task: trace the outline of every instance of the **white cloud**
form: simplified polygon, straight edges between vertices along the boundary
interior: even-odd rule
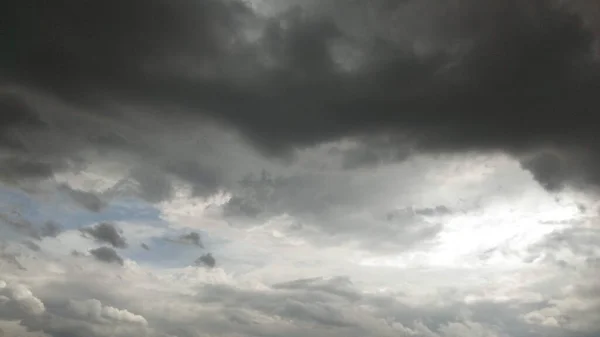
[[[533,336],[533,331],[559,337],[575,331],[593,332],[596,326],[594,297],[581,295],[588,277],[576,271],[558,272],[556,263],[538,259],[530,264],[529,255],[552,255],[582,266],[594,256],[594,242],[582,239],[591,227],[574,226],[592,220],[577,205],[584,197],[565,193],[559,201],[536,186],[532,178],[521,170],[517,162],[501,157],[477,157],[419,158],[370,170],[342,170],[332,163],[323,171],[314,170],[322,155],[318,151],[311,157],[305,153],[300,163],[274,183],[255,178],[248,190],[268,215],[253,217],[228,217],[224,212],[228,201],[239,192],[237,188],[210,196],[197,195],[182,180],[175,183],[172,197],[155,204],[161,220],[117,221],[130,245],[118,253],[126,257],[123,266],[102,264],[87,256],[69,256],[74,249],[84,253],[98,244],[81,237],[79,230],[67,230],[57,237],[40,240],[41,252],[18,250],[18,260],[27,270],[8,265],[5,280],[10,284],[22,284],[44,307],[43,313],[19,318],[21,324],[53,337],[73,331],[91,336],[240,336],[312,336],[510,337]],[[192,231],[201,232],[205,248],[154,244],[148,252],[138,249],[140,243]],[[217,258],[217,267],[209,270],[192,266],[194,260],[208,249]],[[162,267],[150,260],[164,254],[173,254],[178,267]],[[564,293],[563,289],[571,281],[583,286]],[[143,255],[147,260],[139,263],[132,259]],[[79,189],[95,187],[73,184]],[[179,255],[176,249],[188,250]],[[431,227],[432,233],[421,233]]]

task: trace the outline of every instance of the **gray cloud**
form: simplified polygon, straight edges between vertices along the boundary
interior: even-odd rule
[[[90,227],[81,229],[81,232],[87,235],[89,235],[98,242],[107,243],[111,245],[116,248],[126,248],[128,245],[125,238],[122,235],[120,231],[114,224],[108,223],[100,223]]]
[[[579,332],[557,327],[544,327],[526,323],[520,316],[543,303],[524,304],[515,299],[509,303],[500,303],[492,301],[484,301],[468,304],[456,299],[462,295],[458,293],[452,294],[452,290],[436,292],[435,296],[441,305],[435,307],[404,303],[400,294],[388,293],[383,294],[359,292],[347,278],[340,277],[330,279],[319,278],[298,280],[276,285],[270,291],[255,291],[238,289],[223,285],[208,285],[203,287],[196,299],[207,306],[218,302],[224,308],[219,314],[229,316],[226,331],[243,331],[248,335],[259,333],[271,336],[281,335],[286,331],[287,335],[300,336],[310,333],[317,336],[360,336],[368,333],[374,336],[395,336],[400,335],[438,337],[471,336],[579,336]],[[291,324],[280,324],[275,320],[271,320],[269,325],[258,325],[257,321],[262,317],[280,317]],[[208,329],[218,329],[216,325],[207,324]]]
[[[10,158],[2,160],[2,171],[0,171],[0,175],[2,179],[12,181],[22,179],[35,179],[46,178],[52,175],[54,171],[53,165],[50,163],[40,162],[32,160],[28,160],[15,158]]]
[[[12,86],[58,97],[60,104],[51,112],[40,112],[34,98],[21,95],[22,102],[7,93],[5,107],[8,123],[1,133],[7,144],[25,141],[26,145],[6,147],[15,157],[5,159],[4,179],[41,178],[66,168],[77,156],[77,148],[117,149],[151,158],[158,154],[129,138],[102,126],[49,123],[47,117],[75,107],[80,117],[121,123],[136,132],[148,131],[127,112],[98,113],[113,110],[108,101],[154,108],[142,118],[168,118],[186,120],[211,119],[236,130],[266,154],[281,154],[329,140],[363,135],[400,134],[412,150],[429,152],[502,150],[518,156],[547,147],[567,156],[562,159],[575,168],[555,179],[570,182],[584,173],[593,182],[598,149],[588,146],[597,132],[591,108],[598,105],[599,70],[590,52],[598,20],[593,10],[577,10],[587,1],[565,1],[562,7],[552,0],[527,1],[463,0],[458,4],[433,1],[409,1],[392,4],[382,0],[363,5],[327,1],[317,4],[309,3],[266,19],[239,2],[206,0],[177,2],[128,0],[124,3],[111,0],[89,7],[65,3],[61,11],[40,3],[43,20],[29,7],[9,2],[11,8],[19,6],[18,15],[3,23],[4,31],[23,26],[30,29],[8,39],[27,41],[14,47],[2,64],[4,81]],[[161,171],[188,179],[202,189],[215,190],[221,178],[215,169],[180,159],[176,162],[161,162]],[[68,142],[47,156],[55,161],[26,159],[25,154],[37,154],[32,139],[24,140],[17,133],[42,138],[59,129],[68,131],[61,138],[90,133],[84,143]],[[370,144],[358,153],[349,155],[348,168],[364,162],[404,158],[404,150],[388,152],[378,144]],[[348,49],[343,55],[359,54],[355,71],[345,70],[336,53],[337,48]],[[113,22],[115,29],[108,33],[97,28],[104,22]],[[167,197],[168,184],[154,192]],[[545,180],[537,165],[526,166]]]
[[[578,268],[584,268],[593,267],[595,259],[600,257],[600,252],[597,251],[600,232],[598,229],[580,224],[575,224],[565,229],[558,229],[552,232],[539,242],[529,247],[526,257],[526,261],[532,261],[539,260],[562,267]],[[569,260],[568,264],[565,260]]]
[[[41,247],[32,241],[28,240],[24,241],[23,240],[22,244],[31,250],[37,252],[41,251]]]
[[[216,264],[216,260],[215,259],[210,252],[201,256],[195,261],[195,265],[200,266],[205,266],[209,268],[214,268]]]
[[[113,248],[109,247],[98,247],[100,248],[93,249],[89,251],[92,256],[98,260],[103,262],[110,263],[116,263],[122,265],[124,264],[124,261]]]
[[[168,178],[164,173],[157,169],[152,170],[146,167],[142,168],[139,167],[132,170],[131,176],[138,182],[140,190],[140,195],[145,199],[151,202],[155,202],[168,199],[172,196],[173,188]]]
[[[76,257],[84,256],[84,254],[76,250],[72,250],[71,252],[71,256]]]
[[[345,172],[274,172],[263,159],[247,160],[255,153],[243,145],[235,145],[237,136],[268,157],[294,159],[296,151],[329,141],[356,140],[356,147],[340,150],[342,169],[354,170],[408,158],[415,154],[502,152],[514,155],[545,189],[555,191],[569,185],[584,189],[597,187],[600,150],[596,144],[599,123],[594,112],[600,104],[600,69],[592,51],[598,17],[587,5],[574,16],[557,2],[580,6],[592,2],[547,0],[374,1],[350,3],[346,1],[293,1],[301,6],[265,16],[236,1],[204,0],[192,1],[138,0],[56,3],[3,1],[0,11],[16,14],[0,23],[8,53],[0,62],[2,88],[0,105],[0,181],[33,189],[51,184],[54,174],[84,170],[90,162],[107,162],[124,169],[120,181],[104,195],[72,189],[62,191],[94,212],[113,196],[134,195],[155,203],[172,198],[179,183],[190,184],[194,195],[206,196],[221,190],[234,194],[223,210],[233,226],[251,226],[284,215],[290,218],[276,223],[279,234],[306,239],[317,244],[355,244],[372,252],[395,252],[434,239],[441,229],[440,217],[456,207],[444,202],[414,206],[390,199],[392,189],[396,195],[420,182],[415,172],[404,185],[388,187],[392,178],[381,182]],[[197,290],[197,302],[204,307],[188,323],[183,313],[194,306],[180,298],[166,302],[188,305],[164,329],[175,335],[320,336],[458,336],[515,335],[568,336],[568,329],[593,334],[597,312],[594,300],[598,290],[581,281],[570,294],[589,307],[584,311],[566,297],[535,304],[536,308],[495,304],[469,306],[481,316],[456,318],[460,305],[428,310],[400,303],[394,297],[361,294],[343,279],[304,280],[275,285],[267,291],[212,285]],[[67,308],[24,320],[22,324],[55,336],[145,335],[137,330],[108,329],[80,317],[101,320],[95,312],[115,311],[95,302],[84,302],[87,310],[67,314]],[[565,250],[579,256],[589,274],[581,276],[596,280],[595,263],[589,229],[557,236],[531,255],[551,256],[558,265]],[[11,229],[36,239],[59,231],[49,227],[47,234],[35,224],[13,219],[7,222]],[[125,264],[113,248],[103,247],[89,251],[98,261]],[[114,247],[126,245],[117,231],[97,235]],[[189,233],[174,241],[202,246],[199,233]],[[264,167],[273,174],[239,179],[246,171],[259,172]],[[554,320],[562,325],[552,328],[538,325]],[[393,172],[394,179],[403,179],[403,172]],[[571,323],[560,320],[570,315]]]
[[[74,266],[62,265],[71,273],[62,281],[36,285],[32,292],[42,301],[46,309],[44,314],[24,319],[19,323],[33,331],[43,331],[52,336],[85,336],[139,336],[164,337],[170,335],[190,336],[213,335],[264,336],[351,336],[416,336],[439,337],[474,336],[528,336],[572,337],[593,336],[593,325],[596,319],[592,312],[578,312],[581,308],[593,305],[595,300],[589,300],[598,293],[593,282],[577,282],[572,290],[556,288],[554,293],[543,290],[547,285],[537,283],[551,274],[530,282],[518,283],[519,291],[499,280],[488,280],[479,287],[465,284],[464,275],[481,275],[475,270],[466,271],[452,284],[442,281],[443,286],[432,288],[427,286],[433,278],[451,278],[458,276],[448,269],[439,271],[407,269],[394,274],[404,282],[420,281],[417,287],[399,287],[397,291],[376,289],[367,290],[347,277],[322,277],[294,280],[269,286],[252,281],[248,284],[240,284],[230,279],[219,279],[223,272],[219,268],[209,271],[185,268],[169,274],[179,280],[175,289],[166,285],[174,283],[171,277],[155,277],[151,271],[125,267],[117,274],[107,265],[85,266],[81,269]],[[540,317],[571,317],[566,325],[552,326],[538,324]],[[530,273],[526,271],[508,279],[516,282],[520,277],[531,278]],[[488,294],[489,297],[466,301],[464,298]],[[502,294],[502,298],[495,297],[498,291]],[[411,281],[415,274],[421,275]]]
[[[0,284],[0,318],[6,320],[12,320],[16,321],[31,333],[42,332],[45,336],[60,337],[67,336],[79,337],[88,336],[97,337],[120,336],[148,336],[147,323],[145,318],[123,309],[116,308],[106,305],[95,299],[82,300],[46,301],[47,305],[39,298],[35,296],[27,286],[20,284]]]
[[[414,210],[415,213],[419,215],[426,216],[447,215],[451,214],[453,212],[447,207],[442,205],[438,205],[438,206],[427,208],[418,208]]]
[[[60,225],[52,221],[46,221],[41,226],[37,226],[33,223],[25,218],[18,212],[11,212],[10,214],[4,213],[0,213],[0,222],[18,233],[32,238],[37,240],[41,240],[45,237],[56,237],[62,230]]]
[[[61,225],[55,222],[51,221],[46,221],[43,225],[40,231],[42,237],[56,237],[62,230],[62,229]]]
[[[17,254],[13,253],[14,252],[7,251],[5,247],[2,247],[0,251],[0,260],[5,262],[19,269],[19,270],[26,271],[27,269],[21,263],[17,257]]]
[[[40,238],[39,232],[37,228],[29,221],[25,219],[19,214],[14,212],[10,214],[0,214],[0,219],[2,223],[15,231],[21,234],[35,238]]]
[[[26,286],[19,284],[7,284],[3,281],[0,281],[0,318],[7,320],[20,320],[27,317],[40,315],[44,313],[45,309],[44,305],[41,300],[34,296]]]
[[[167,239],[167,241],[175,243],[177,243],[189,245],[193,245],[197,246],[201,248],[204,248],[204,244],[202,242],[200,234],[196,232],[189,232],[191,233],[181,235],[177,238],[173,239]]]
[[[304,290],[309,291],[322,292],[343,297],[350,301],[356,301],[362,298],[361,294],[357,292],[354,285],[348,277],[337,277],[329,279],[320,278],[301,279],[283,283],[276,284],[272,286],[275,289]]]
[[[394,210],[396,204],[390,201],[389,196],[397,193],[392,186],[386,186],[387,177],[383,175],[373,179],[328,172],[295,175],[291,174],[276,176],[264,171],[259,175],[249,175],[240,181],[231,198],[223,207],[224,214],[234,226],[244,226],[240,223],[254,224],[283,216],[285,220],[280,219],[274,223],[284,223],[276,229],[292,237],[298,237],[318,245],[351,244],[372,251],[390,251],[407,249],[433,240],[442,228],[442,223],[439,218],[446,210],[442,207],[436,209],[439,214],[424,216],[423,210],[402,209]],[[405,187],[408,187],[411,181],[407,181]]]
[[[90,211],[94,212],[98,212],[106,207],[107,203],[95,194],[88,192],[74,189],[66,185],[61,185],[60,190],[67,194],[74,202],[80,205]]]

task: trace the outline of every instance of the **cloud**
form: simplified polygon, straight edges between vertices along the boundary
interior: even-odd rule
[[[52,221],[48,221],[43,224],[43,225],[41,229],[41,236],[44,237],[56,237],[62,230],[61,226],[57,223]]]
[[[123,310],[108,306],[103,305],[99,300],[91,299],[92,300],[78,301],[69,300],[69,308],[72,313],[82,319],[90,320],[102,323],[109,321],[113,321],[144,325],[148,324],[145,318],[139,315],[134,314],[126,310]]]
[[[434,207],[428,208],[423,208],[415,209],[414,212],[419,215],[425,216],[446,215],[451,214],[452,212],[448,207],[441,205],[439,205]]]
[[[41,240],[46,237],[56,237],[62,230],[61,226],[55,222],[51,221],[46,221],[39,227],[24,217],[18,212],[11,212],[10,214],[4,213],[0,213],[0,221],[16,232],[20,234],[37,240]]]
[[[599,123],[593,108],[600,105],[600,63],[592,48],[598,43],[597,16],[588,1],[572,0],[348,1],[135,0],[57,3],[2,1],[0,11],[17,13],[0,23],[8,53],[0,61],[0,181],[48,201],[65,196],[89,211],[65,215],[65,225],[99,223],[82,231],[105,246],[88,251],[100,264],[67,255],[72,243],[52,222],[44,225],[35,209],[25,216],[7,215],[0,220],[20,242],[29,238],[45,252],[37,255],[20,244],[2,254],[7,280],[29,288],[32,296],[3,295],[1,303],[19,307],[20,325],[53,336],[399,336],[566,336],[597,332],[597,290],[587,280],[597,280],[596,234],[589,226],[560,230],[526,249],[549,229],[537,225],[538,199],[551,198],[539,187],[527,184],[533,180],[554,194],[568,187],[597,190],[600,149],[596,144]],[[140,198],[161,210],[179,207],[179,213],[162,212],[155,221],[166,230],[157,235],[194,247],[203,247],[202,238],[219,255],[219,266],[163,269],[162,263],[186,265],[199,255],[178,256],[157,241],[139,265],[116,252],[128,243],[112,222],[112,203]],[[530,223],[529,234],[517,232],[518,250],[481,261],[475,257],[492,246],[504,248],[504,237]],[[557,207],[546,212],[557,227],[566,226]],[[44,313],[31,313],[31,296],[44,303]],[[502,212],[488,214],[485,206],[505,203]],[[62,255],[51,251],[54,244],[66,247]],[[215,263],[208,253],[199,263]],[[182,190],[190,191],[189,199],[178,197]],[[487,268],[471,268],[473,259]],[[185,232],[167,232],[173,227],[185,228]]]
[[[7,284],[3,281],[0,281],[0,318],[7,320],[18,320],[26,318],[30,316],[39,316],[45,312],[45,305],[36,297],[32,293],[25,285],[19,284]]]
[[[540,260],[546,263],[565,268],[586,268],[593,267],[594,263],[594,259],[600,257],[600,252],[597,248],[597,243],[600,238],[600,231],[586,222],[582,224],[575,224],[565,228],[557,229],[553,231],[538,242],[528,248],[526,259],[530,261]]]
[[[555,178],[569,183],[583,172],[593,184],[598,149],[587,146],[596,134],[595,121],[589,109],[599,103],[596,93],[600,77],[597,62],[591,54],[596,15],[590,10],[574,10],[574,1],[541,0],[534,4],[524,1],[464,0],[459,3],[444,3],[432,0],[403,2],[391,5],[383,0],[364,5],[341,3],[333,0],[277,10],[270,14],[255,12],[246,2],[205,0],[170,3],[158,0],[147,2],[127,0],[125,4],[111,0],[88,8],[70,4],[61,10],[48,7],[41,21],[29,7],[23,7],[15,17],[2,25],[31,27],[26,34],[14,38],[29,42],[13,46],[13,52],[2,63],[5,72],[7,111],[12,113],[2,132],[7,144],[25,142],[22,147],[8,146],[4,180],[16,180],[20,176],[40,179],[76,166],[86,149],[117,150],[157,166],[157,177],[174,175],[198,185],[198,191],[215,191],[228,180],[221,171],[181,156],[174,161],[166,159],[162,147],[147,147],[135,139],[152,133],[145,120],[214,121],[236,132],[266,154],[282,155],[327,141],[351,137],[401,135],[386,145],[365,141],[366,146],[345,166],[356,167],[355,163],[406,158],[406,145],[415,152],[505,151],[519,157],[547,148],[557,152],[576,175],[568,174]],[[143,183],[144,193],[156,194],[150,201],[168,197],[170,189],[162,177],[154,189]],[[114,31],[102,33],[97,27],[102,22],[114,22]],[[79,123],[65,119],[76,109]],[[358,55],[355,60],[341,60],[338,55]],[[545,174],[532,166],[528,166],[536,176]],[[73,65],[65,74],[63,64]],[[51,36],[60,42],[47,44]],[[43,139],[53,139],[52,144],[43,144]]]
[[[72,250],[71,252],[71,256],[77,257],[84,256],[84,254],[76,250]]]
[[[0,214],[0,219],[2,223],[8,226],[15,231],[23,235],[35,238],[40,238],[39,232],[31,222],[25,219],[19,214],[14,213],[12,214]]]
[[[98,260],[103,262],[110,263],[116,263],[122,265],[124,264],[124,261],[113,248],[107,247],[98,247],[100,248],[93,249],[89,251],[92,256]]]
[[[303,290],[327,293],[343,297],[351,301],[356,301],[362,298],[361,294],[357,292],[355,286],[348,277],[336,277],[328,279],[320,277],[319,278],[301,279],[283,283],[276,284],[272,286],[275,289]]]
[[[17,181],[21,179],[38,179],[50,177],[53,172],[52,164],[21,159],[13,158],[2,160],[2,170],[0,174],[3,180],[13,181]]]
[[[74,189],[66,185],[63,185],[59,188],[68,195],[73,201],[92,212],[98,212],[106,206],[106,202],[99,197],[93,193]]]
[[[201,256],[195,261],[195,265],[200,266],[205,266],[209,268],[214,268],[216,264],[216,261],[212,254],[208,253]]]
[[[355,245],[368,251],[383,251],[404,250],[434,239],[442,229],[441,214],[427,217],[410,210],[396,210],[399,201],[391,199],[398,196],[397,188],[410,189],[411,184],[417,181],[425,185],[417,176],[424,174],[426,167],[420,172],[413,167],[396,167],[406,175],[415,174],[413,180],[397,178],[397,173],[365,175],[341,174],[337,172],[323,172],[274,175],[264,171],[259,175],[250,174],[240,181],[238,187],[233,190],[232,196],[222,208],[225,216],[235,226],[255,226],[263,222],[265,228],[275,230],[290,238],[296,238],[321,246],[344,244]]]
[[[200,234],[196,232],[191,232],[189,233],[180,235],[178,238],[174,239],[167,239],[167,241],[175,243],[190,245],[194,245],[200,247],[200,248],[204,248],[204,244],[202,242]]]
[[[583,298],[594,288],[579,287],[563,299],[561,288],[574,278],[563,279],[542,269],[514,271],[510,275],[504,272],[504,279],[484,277],[487,271],[475,269],[462,271],[403,268],[388,276],[382,275],[386,289],[370,282],[375,279],[364,276],[386,271],[354,265],[354,273],[364,281],[355,282],[354,278],[344,276],[303,278],[272,284],[260,281],[260,273],[230,273],[218,267],[210,269],[192,267],[159,269],[141,266],[129,261],[116,271],[108,265],[81,264],[75,259],[66,258],[50,263],[46,260],[28,260],[35,267],[21,275],[23,280],[32,282],[28,288],[44,305],[46,311],[42,315],[24,317],[20,323],[32,331],[42,331],[51,336],[169,336],[195,336],[200,334],[251,336],[304,336],[310,333],[316,336],[402,336],[454,337],[459,336],[578,336],[589,331],[596,317],[592,314],[579,316],[576,324],[561,326],[545,326],[527,322],[524,317],[531,312],[561,303],[561,315],[575,315]],[[551,291],[548,284],[539,284],[549,277],[560,284]],[[541,291],[545,296],[533,297],[525,294]],[[286,269],[276,269],[273,273],[286,274]],[[580,294],[576,302],[570,294]],[[389,279],[403,280],[389,284]],[[34,274],[47,277],[33,279]],[[549,309],[544,314],[553,314]]]
[[[6,250],[6,247],[2,247],[0,253],[0,261],[3,261],[10,265],[14,266],[20,270],[24,270],[23,271],[27,270],[21,263],[18,258],[16,254]]]
[[[18,322],[30,332],[42,332],[49,336],[91,336],[95,337],[112,336],[148,336],[147,327],[148,323],[145,318],[125,310],[105,305],[95,299],[81,300],[71,300],[52,303],[47,307],[27,286],[20,284],[6,284],[3,280],[0,284],[0,318],[4,320],[13,320]]]
[[[37,252],[41,251],[41,247],[32,241],[28,240],[25,241],[23,241],[23,245],[24,245],[31,250]]]
[[[114,224],[108,223],[103,222],[88,228],[81,229],[81,232],[90,236],[97,241],[103,243],[107,243],[111,245],[116,248],[125,248],[128,246],[125,238],[121,234],[118,228]]]

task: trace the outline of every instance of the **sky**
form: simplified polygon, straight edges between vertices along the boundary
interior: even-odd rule
[[[592,0],[125,0],[83,1],[8,0],[0,2],[0,13],[14,13],[0,24],[0,177],[0,336],[32,337],[594,337],[600,335],[600,117],[600,4]]]

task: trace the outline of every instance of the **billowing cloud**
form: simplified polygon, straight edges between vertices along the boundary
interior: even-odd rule
[[[207,269],[190,267],[160,270],[144,267],[129,261],[116,271],[108,265],[79,264],[80,260],[66,258],[58,263],[28,259],[33,268],[21,275],[24,281],[41,272],[50,277],[33,282],[29,287],[29,293],[41,302],[45,310],[23,312],[20,324],[33,331],[42,331],[51,336],[75,335],[104,336],[153,336],[214,334],[248,336],[260,334],[271,336],[301,336],[311,333],[317,336],[395,336],[399,335],[443,337],[468,336],[575,336],[597,333],[596,316],[586,310],[594,307],[594,284],[582,277],[573,288],[566,291],[561,287],[574,279],[565,280],[544,267],[534,270],[514,270],[500,278],[483,270],[425,270],[411,267],[399,269],[385,277],[383,288],[366,275],[383,272],[372,267],[354,266],[354,277],[342,276],[312,277],[271,284],[261,281],[260,273],[253,273],[233,275],[218,267]],[[272,273],[280,273],[286,269],[276,269]],[[391,284],[388,279],[403,280]],[[20,296],[23,301],[30,297]]]
[[[129,311],[108,306],[95,299],[81,300],[69,300],[65,302],[53,303],[47,308],[42,301],[33,294],[29,288],[21,284],[13,284],[7,285],[3,280],[0,284],[0,319],[16,321],[30,332],[40,332],[50,336],[91,336],[95,337],[108,336],[148,336],[147,327],[148,323],[144,317],[134,314]]]
[[[39,316],[45,312],[45,305],[36,297],[32,293],[27,287],[21,284],[7,284],[3,281],[0,281],[0,318],[7,320],[18,320],[26,318],[30,316]]]

